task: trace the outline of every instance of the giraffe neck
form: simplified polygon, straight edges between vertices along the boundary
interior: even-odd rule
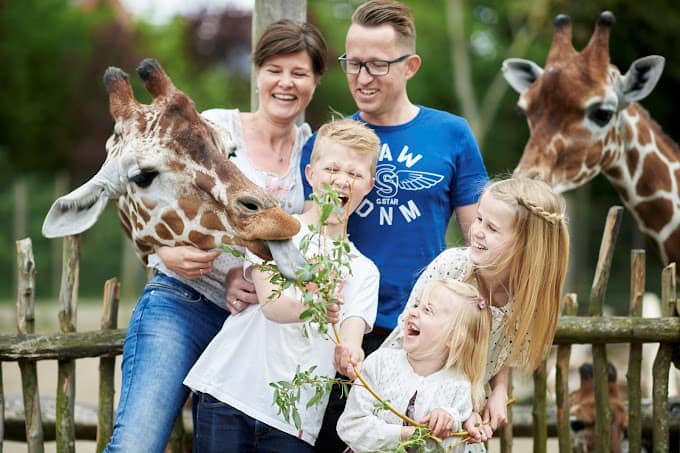
[[[611,163],[603,167],[603,173],[609,179],[636,220],[641,231],[653,241],[665,263],[680,260],[680,149],[661,129],[644,108],[635,103],[622,112],[617,133],[609,134],[604,144],[604,155],[611,153]]]

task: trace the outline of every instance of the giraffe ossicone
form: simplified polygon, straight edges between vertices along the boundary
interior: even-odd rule
[[[245,177],[229,159],[234,153],[234,145],[228,132],[220,126],[200,116],[188,96],[176,88],[157,61],[147,58],[136,69],[154,100],[148,106],[135,100],[127,73],[113,66],[105,71],[104,80],[109,96],[110,112],[115,121],[114,132],[106,143],[107,157],[97,174],[80,187],[56,200],[44,220],[42,232],[45,237],[53,238],[79,234],[94,226],[110,199],[116,200],[121,223],[143,261],[158,246],[192,245],[205,250],[215,248],[223,243],[245,246],[264,259],[274,258],[285,277],[296,278],[295,271],[307,263],[290,239],[300,230],[300,223],[281,208],[275,198]]]
[[[663,261],[680,263],[680,148],[637,102],[645,98],[654,88],[662,73],[665,60],[662,56],[654,55],[635,60],[624,75],[610,62],[609,45],[609,32],[616,19],[610,11],[600,13],[594,32],[585,48],[579,52],[573,48],[571,21],[567,15],[556,16],[552,42],[544,68],[529,60],[513,58],[503,61],[502,71],[510,86],[520,94],[518,106],[525,112],[531,134],[513,175],[543,179],[560,193],[581,186],[602,172],[608,178],[635,219],[640,229],[657,249]]]

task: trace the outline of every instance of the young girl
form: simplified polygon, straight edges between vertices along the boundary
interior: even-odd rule
[[[559,315],[559,306],[567,269],[569,250],[569,235],[566,224],[564,199],[543,182],[521,178],[513,178],[490,183],[483,192],[478,205],[477,216],[470,228],[470,248],[451,248],[441,253],[426,269],[415,285],[406,307],[410,306],[431,279],[451,278],[475,284],[484,298],[491,304],[492,324],[485,378],[491,387],[482,417],[477,411],[464,423],[464,427],[476,442],[487,441],[496,429],[505,423],[507,415],[508,366],[528,372],[538,368],[552,343]],[[404,332],[399,325],[386,341],[383,346],[400,348],[404,340]]]
[[[455,280],[432,280],[426,286],[419,300],[408,309],[400,324],[403,332],[403,349],[381,348],[367,357],[363,365],[362,377],[391,405],[429,428],[433,435],[444,438],[461,429],[463,422],[470,417],[473,409],[479,410],[484,399],[483,378],[487,354],[486,347],[479,347],[488,344],[491,316],[488,306],[475,287]],[[345,409],[338,422],[337,430],[340,437],[355,452],[394,450],[398,443],[414,434],[415,426],[404,426],[401,419],[387,409],[376,410],[376,400],[366,389],[356,386],[351,389]],[[460,438],[444,439],[442,447],[449,448],[460,442]],[[459,449],[446,451],[463,451],[462,445]]]

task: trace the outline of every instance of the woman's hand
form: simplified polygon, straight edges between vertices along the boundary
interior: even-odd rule
[[[242,311],[251,304],[257,304],[258,300],[254,284],[245,279],[243,275],[243,269],[240,265],[229,269],[225,277],[226,299],[227,308],[233,316]]]
[[[435,408],[420,421],[421,424],[426,425],[432,434],[432,435],[442,439],[451,436],[452,432],[453,417],[445,410],[441,408]]]
[[[173,247],[163,246],[156,248],[156,252],[159,256],[167,268],[186,279],[193,280],[198,278],[211,272],[213,262],[221,252],[217,251],[204,251],[192,246],[179,246]]]
[[[474,412],[463,424],[464,430],[468,432],[469,442],[474,443],[485,442],[492,438],[493,432],[489,425],[483,424],[481,417],[478,413]]]

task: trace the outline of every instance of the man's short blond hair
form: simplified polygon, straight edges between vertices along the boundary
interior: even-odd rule
[[[324,151],[325,147],[325,142],[328,141],[345,146],[360,154],[367,154],[371,156],[371,164],[370,173],[374,175],[377,162],[380,143],[379,139],[374,131],[361,122],[350,119],[341,119],[324,124],[318,131],[310,159],[310,163],[316,162]]]
[[[357,7],[352,16],[352,23],[367,27],[376,27],[384,25],[389,25],[395,30],[397,37],[397,44],[405,49],[406,51],[414,53],[416,50],[416,31],[412,12],[409,7],[399,2],[391,0],[371,0]]]

